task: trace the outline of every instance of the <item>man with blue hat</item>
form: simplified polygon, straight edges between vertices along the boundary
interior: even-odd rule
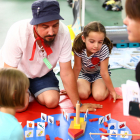
[[[59,103],[59,97],[60,99],[59,90],[59,83],[52,69],[56,66],[58,60],[60,67],[60,75],[65,89],[75,108],[78,99],[80,101],[77,89],[76,81],[74,75],[71,65],[71,48],[72,50],[70,35],[68,29],[60,20],[63,20],[59,13],[60,13],[59,3],[54,0],[37,0],[32,5],[32,12],[33,16],[32,20],[28,19],[16,22],[11,27],[8,32],[3,48],[3,53],[4,67],[16,68],[20,70],[26,74],[30,81],[30,85],[29,90],[35,97],[40,104],[44,105],[49,108],[55,108]],[[86,111],[88,107],[92,112],[96,108],[101,108],[101,105],[95,104],[81,104],[81,111]],[[25,108],[18,110],[19,112],[24,111],[28,107],[29,101],[29,93],[26,93],[26,99]]]

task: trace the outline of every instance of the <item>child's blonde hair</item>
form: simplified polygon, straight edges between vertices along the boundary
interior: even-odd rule
[[[24,73],[16,69],[7,68],[3,68],[1,69],[0,70],[0,106],[3,107],[9,107],[24,106],[25,99],[25,95],[27,88],[28,90],[29,84],[29,80]]]
[[[107,45],[109,49],[109,52],[110,54],[113,47],[113,46],[112,42],[106,37],[106,32],[105,28],[100,22],[94,21],[95,22],[91,22],[87,24],[84,28],[83,32],[80,33],[75,37],[72,50],[73,52],[75,51],[79,53],[83,51],[82,50],[86,48],[86,46],[84,42],[83,42],[81,37],[83,34],[84,38],[88,37],[89,33],[92,32],[100,32],[104,33],[104,37],[105,36],[103,44],[106,44]]]

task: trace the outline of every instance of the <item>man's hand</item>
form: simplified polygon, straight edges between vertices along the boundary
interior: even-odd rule
[[[122,96],[117,94],[116,92],[111,92],[110,95],[112,96],[113,100],[114,104],[115,103],[117,99],[122,99]]]
[[[85,103],[86,104],[82,104],[82,106],[80,108],[80,112],[86,112],[88,108],[88,111],[92,111],[95,112],[97,108],[103,108],[103,106],[99,104]]]

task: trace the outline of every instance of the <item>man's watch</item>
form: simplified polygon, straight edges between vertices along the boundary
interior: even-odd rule
[[[80,103],[80,107],[84,104]],[[76,110],[76,107],[73,108]]]

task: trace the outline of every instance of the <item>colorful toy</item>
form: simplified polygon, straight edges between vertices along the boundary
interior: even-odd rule
[[[45,136],[46,140],[50,140],[50,136],[48,135]]]
[[[60,121],[58,120],[56,120],[56,125],[59,126],[60,126]]]
[[[98,121],[98,118],[92,118],[94,119],[89,119],[90,122],[97,121]]]
[[[108,127],[108,123],[106,122],[104,122],[104,126],[107,127]]]
[[[68,133],[73,140],[75,140],[84,135],[85,130],[86,126],[86,121],[85,123],[84,118],[80,117],[80,105],[79,100],[76,105],[76,117],[74,117],[74,121],[71,121],[70,128],[69,126]]]

